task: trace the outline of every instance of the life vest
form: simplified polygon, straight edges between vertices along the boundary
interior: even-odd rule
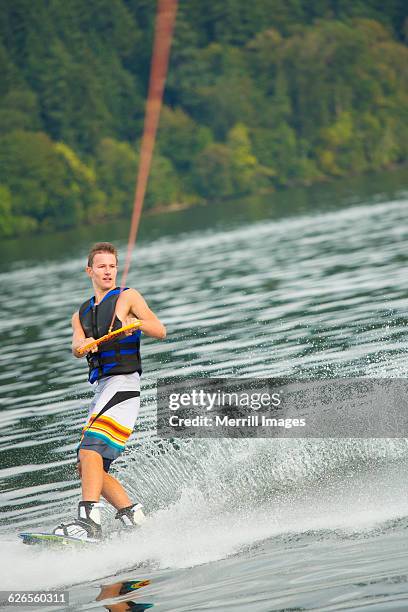
[[[89,367],[89,382],[92,383],[99,379],[107,376],[137,372],[142,373],[140,350],[140,342],[141,330],[137,331],[131,335],[120,338],[115,338],[100,345],[98,351],[94,353],[90,352],[86,355]],[[120,291],[118,287],[108,292],[99,304],[95,305],[95,297],[91,298],[82,304],[79,310],[79,318],[86,337],[92,337],[97,339],[108,333]],[[122,323],[116,316],[111,330],[116,330],[122,327]]]

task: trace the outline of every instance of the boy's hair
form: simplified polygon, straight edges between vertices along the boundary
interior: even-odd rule
[[[110,253],[114,255],[117,263],[118,261],[117,249],[109,242],[99,242],[94,244],[89,253],[88,258],[88,267],[92,267],[93,263],[94,256],[98,253]]]

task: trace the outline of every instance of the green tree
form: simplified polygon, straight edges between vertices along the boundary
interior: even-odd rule
[[[228,135],[227,142],[230,152],[231,171],[233,190],[236,194],[240,194],[255,191],[263,186],[268,185],[268,178],[272,178],[274,173],[261,166],[252,151],[252,147],[247,126],[241,123],[237,123],[230,131]]]
[[[159,206],[161,207],[180,202],[181,196],[181,188],[178,176],[170,160],[160,155],[155,155],[153,160],[152,167],[146,194],[146,209]]]
[[[74,227],[82,221],[84,214],[83,195],[91,196],[94,190],[94,182],[77,157],[67,146],[53,143],[45,134],[17,131],[6,134],[0,139],[0,181],[9,188],[13,196],[13,215],[34,218],[39,227],[44,229]]]
[[[286,185],[300,177],[299,164],[300,164],[297,141],[295,131],[284,121],[277,124],[275,128],[257,128],[251,131],[254,152],[260,164],[268,168],[276,184],[282,186]]]
[[[0,237],[8,237],[14,235],[14,222],[12,213],[11,198],[11,194],[9,188],[3,185],[0,185]]]
[[[83,222],[93,220],[93,214],[97,221],[106,216],[106,194],[98,187],[96,177],[95,171],[83,162],[70,147],[63,143],[55,143],[55,151],[63,162],[66,175],[65,181],[69,188],[68,192],[62,200],[61,207],[59,212],[68,226],[73,226]]]
[[[7,238],[22,234],[29,234],[36,230],[38,225],[35,219],[31,217],[22,215],[16,215],[13,213],[12,198],[11,193],[8,187],[4,185],[0,185],[0,237]]]
[[[106,207],[103,213],[104,216],[113,217],[126,213],[132,209],[133,200],[137,170],[138,158],[136,151],[127,142],[119,142],[111,138],[106,138],[101,140],[97,148],[95,160],[95,169],[99,188],[106,196]]]
[[[199,195],[204,198],[215,199],[232,195],[233,191],[233,185],[231,152],[227,145],[219,143],[214,143],[209,145],[202,151],[197,156],[194,161],[193,176],[193,183]]]
[[[29,89],[10,89],[0,102],[0,134],[19,129],[29,131],[39,130],[41,127],[41,123],[39,115],[39,109],[36,94]]]
[[[213,141],[213,137],[210,129],[199,125],[194,121],[180,108],[172,109],[164,107],[161,114],[160,126],[158,134],[158,145],[161,153],[166,157],[171,160],[177,170],[182,172],[186,172],[190,169],[192,161],[197,154]]]

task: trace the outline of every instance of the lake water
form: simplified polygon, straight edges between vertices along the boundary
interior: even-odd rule
[[[168,328],[166,342],[143,338],[142,413],[126,452],[113,470],[143,505],[150,519],[139,533],[116,536],[92,550],[39,550],[21,545],[16,536],[20,530],[46,530],[74,515],[80,491],[75,471],[75,447],[92,393],[84,362],[73,358],[70,351],[70,319],[74,310],[92,293],[83,270],[90,242],[103,239],[117,242],[122,260],[127,236],[126,223],[1,244],[2,313],[0,478],[2,491],[0,533],[1,589],[69,589],[71,610],[142,610],[152,608],[165,611],[220,610],[224,611],[355,610],[383,611],[408,610],[408,492],[406,484],[408,445],[407,439],[246,439],[161,441],[155,434],[155,384],[163,376],[262,377],[320,378],[354,376],[405,378],[407,374],[406,320],[408,289],[408,178],[406,170],[259,197],[145,218],[127,284],[138,288]],[[102,510],[107,531],[114,523],[112,509]]]

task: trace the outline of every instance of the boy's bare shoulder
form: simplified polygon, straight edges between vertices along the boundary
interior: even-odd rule
[[[135,299],[143,299],[143,297],[139,291],[133,288],[128,288],[127,290],[122,293],[122,295],[133,301]]]

